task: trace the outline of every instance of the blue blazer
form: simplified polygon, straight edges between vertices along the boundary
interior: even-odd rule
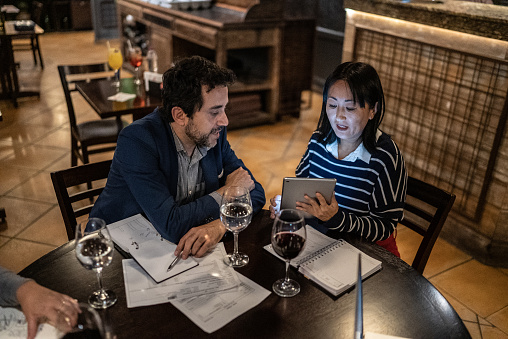
[[[224,185],[227,176],[239,167],[247,169],[231,148],[226,136],[226,128],[221,134],[216,145],[200,161],[205,183],[205,195],[187,204],[179,206],[175,199],[177,193],[178,173],[178,159],[172,132],[169,123],[163,120],[158,108],[154,112],[124,128],[120,134],[106,186],[93,207],[89,217],[102,217],[108,224],[139,213],[147,217],[162,236],[172,242],[177,243],[191,228],[219,218],[219,205],[209,194]],[[256,186],[250,193],[255,214],[265,205],[265,194],[261,185],[253,178]]]

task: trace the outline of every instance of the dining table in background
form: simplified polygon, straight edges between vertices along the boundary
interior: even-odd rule
[[[116,251],[112,263],[102,271],[104,284],[119,296],[116,305],[100,312],[109,330],[119,338],[165,338],[169,337],[192,338],[204,337],[217,338],[241,337],[246,338],[352,338],[354,334],[356,291],[352,289],[336,297],[328,293],[292,268],[289,275],[301,284],[301,292],[293,298],[282,298],[272,293],[262,302],[213,333],[207,334],[170,303],[127,309],[121,254]],[[382,269],[363,281],[363,303],[364,331],[410,338],[470,338],[469,332],[456,312],[448,302],[430,282],[410,266],[386,250],[371,242],[345,235],[346,240],[367,254],[382,262]],[[33,278],[40,284],[85,302],[97,282],[94,272],[85,270],[75,257],[74,245],[72,241],[43,256],[19,273],[23,276]],[[250,225],[243,231],[240,239],[242,252],[249,254],[250,262],[244,267],[236,269],[238,273],[242,274],[270,291],[274,281],[284,276],[285,263],[266,251],[263,246],[270,243],[272,222],[266,209],[254,216]],[[227,252],[233,248],[233,238],[227,236],[224,241]]]
[[[5,21],[3,31],[0,31],[0,35],[2,52],[2,79],[5,83],[2,82],[2,89],[1,98],[9,98],[13,101],[14,107],[18,107],[17,98],[31,96],[40,96],[40,92],[37,90],[22,90],[20,87],[20,83],[18,73],[18,66],[15,60],[14,55],[12,41],[13,37],[20,38],[25,38],[29,39],[33,34],[39,35],[44,34],[44,30],[34,22],[34,26],[33,30],[17,30],[15,27],[17,21]]]
[[[76,89],[97,113],[102,119],[106,118],[132,114],[133,120],[141,118],[152,112],[156,108],[162,104],[162,99],[160,95],[154,96],[145,91],[144,84],[138,85],[134,84],[134,78],[124,78],[120,80],[120,88],[113,86],[111,79],[98,79],[80,82],[76,82]],[[107,99],[119,92],[137,95],[133,98],[122,102]]]

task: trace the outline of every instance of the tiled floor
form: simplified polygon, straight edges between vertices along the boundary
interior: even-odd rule
[[[0,207],[5,207],[7,212],[7,222],[0,225],[0,264],[17,272],[50,250],[66,242],[66,236],[49,175],[51,171],[70,167],[70,142],[65,101],[56,69],[57,64],[103,61],[106,57],[106,43],[94,43],[93,32],[69,33],[52,33],[42,36],[41,43],[46,69],[37,77],[30,77],[27,71],[34,71],[30,53],[19,53],[15,56],[21,63],[20,74],[28,77],[29,81],[40,81],[41,98],[22,98],[16,110],[9,101],[0,101],[0,109],[4,116],[4,121],[0,123]],[[473,338],[508,338],[508,270],[485,266],[439,238],[424,274],[447,298],[463,319]],[[281,191],[282,177],[294,175],[294,170],[306,146],[307,141],[316,125],[320,109],[320,94],[312,94],[311,108],[303,109],[300,119],[286,117],[276,124],[233,131],[229,133],[230,143],[265,188],[268,198]],[[399,229],[397,240],[404,260],[411,262],[416,248],[417,237],[409,229]],[[96,119],[96,115],[77,94],[75,104],[80,121]],[[109,153],[93,157],[92,162],[113,156]],[[309,97],[307,92],[304,99]]]

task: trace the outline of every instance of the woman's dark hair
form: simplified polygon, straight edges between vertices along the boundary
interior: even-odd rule
[[[383,91],[379,77],[376,71],[371,65],[360,62],[346,62],[339,65],[327,79],[324,86],[322,108],[317,129],[321,134],[319,141],[327,143],[335,141],[337,138],[329,121],[326,111],[327,100],[330,87],[339,80],[345,81],[348,85],[353,95],[353,99],[360,107],[364,108],[366,102],[371,109],[377,102],[377,109],[373,119],[369,120],[362,134],[362,140],[365,148],[372,154],[376,148],[376,132],[383,118],[385,110],[385,104]]]
[[[194,56],[177,61],[170,69],[168,69],[163,75],[162,99],[163,105],[161,112],[164,119],[169,122],[174,122],[171,111],[173,107],[179,107],[186,113],[189,118],[192,118],[193,114],[201,108],[203,104],[202,91],[202,86],[206,87],[208,92],[219,86],[227,86],[233,83],[236,79],[235,74],[230,70],[219,66],[213,62],[199,56]]]

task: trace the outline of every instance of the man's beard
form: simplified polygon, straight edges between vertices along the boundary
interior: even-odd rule
[[[210,142],[210,135],[222,131],[223,127],[218,127],[213,129],[208,133],[200,133],[195,126],[192,120],[191,120],[189,124],[187,124],[185,128],[185,132],[188,138],[192,140],[196,145],[198,147],[207,147],[211,148],[212,147],[216,145]]]

